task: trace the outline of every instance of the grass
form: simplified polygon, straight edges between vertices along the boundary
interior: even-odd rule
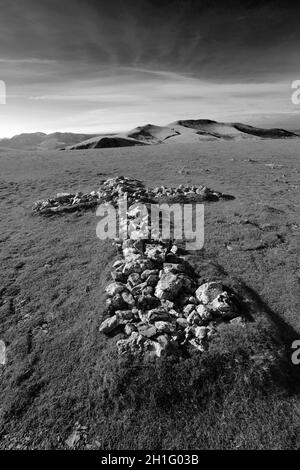
[[[299,369],[290,362],[292,340],[299,336],[299,278],[297,234],[297,203],[299,196],[296,143],[288,142],[259,142],[245,148],[242,143],[213,143],[200,145],[120,149],[78,152],[29,153],[0,152],[1,178],[1,208],[0,337],[7,344],[8,364],[0,370],[0,448],[25,448],[52,449],[63,448],[76,422],[88,427],[87,440],[79,443],[80,448],[123,449],[299,449]],[[46,219],[30,216],[30,206],[35,200],[63,190],[91,190],[98,187],[99,179],[122,174],[139,178],[152,185],[173,185],[188,182],[203,184],[235,196],[236,200],[211,203],[206,206],[205,233],[205,249],[190,254],[190,261],[203,281],[220,278],[239,291],[246,300],[254,321],[244,327],[224,327],[221,337],[213,342],[207,354],[174,355],[156,363],[135,363],[115,356],[115,339],[108,339],[97,333],[104,309],[103,291],[110,275],[110,267],[117,254],[109,242],[100,242],[95,235],[97,221],[93,211]],[[271,162],[285,166],[274,170],[264,165]],[[186,174],[179,171],[184,165]]]

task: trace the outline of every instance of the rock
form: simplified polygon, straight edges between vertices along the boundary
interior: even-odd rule
[[[207,338],[208,340],[212,338],[212,337],[217,335],[218,333],[216,329],[213,325],[209,325],[208,327],[207,334]]]
[[[119,318],[116,316],[118,315],[113,315],[113,316],[107,319],[103,322],[102,323],[99,329],[100,334],[101,333],[108,334],[115,330],[119,325],[120,323]]]
[[[148,339],[144,346],[145,352],[145,357],[149,359],[154,359],[157,357],[161,357],[161,353],[162,349],[160,344],[155,341]]]
[[[132,294],[128,291],[123,291],[121,294],[122,299],[130,306],[134,306],[135,304],[135,300]]]
[[[188,322],[186,318],[181,317],[176,319],[176,323],[178,324],[180,328],[184,329],[188,326]]]
[[[123,273],[128,275],[135,272],[137,273],[141,273],[147,269],[151,270],[153,266],[153,264],[151,260],[146,258],[141,258],[141,259],[128,262],[126,262],[123,268]]]
[[[185,317],[188,317],[191,312],[195,310],[195,305],[193,304],[188,304],[184,307],[183,312]]]
[[[116,260],[113,264],[113,268],[118,269],[122,268],[124,266],[125,262],[125,260],[123,259],[119,260]]]
[[[185,292],[183,291],[180,296],[178,300],[179,305],[183,308],[187,305],[191,303],[189,300],[190,299],[190,295],[185,295]]]
[[[136,306],[131,309],[132,313],[134,316],[134,317],[138,318],[140,311]]]
[[[140,274],[136,273],[132,273],[128,278],[128,283],[133,287],[141,283],[141,278]]]
[[[211,282],[203,285],[198,288],[196,292],[197,299],[203,304],[207,306],[212,311],[219,314],[225,318],[228,319],[232,318],[238,315],[237,306],[237,300],[234,294],[229,293],[224,287],[221,282]]]
[[[204,352],[205,350],[205,349],[204,345],[195,338],[194,338],[190,340],[189,339],[189,343],[200,352]]]
[[[203,304],[206,305],[212,302],[217,296],[223,292],[223,286],[221,282],[217,281],[218,282],[209,282],[202,285],[197,289],[195,294],[198,301]]]
[[[146,248],[145,253],[148,258],[154,261],[159,263],[163,263],[165,259],[167,251],[167,249],[162,246],[158,244],[156,245],[146,245]]]
[[[124,283],[117,282],[113,282],[106,287],[106,293],[110,296],[112,297],[124,291],[125,290],[127,290],[126,285],[122,284]]]
[[[74,198],[74,194],[68,193],[58,193],[55,199],[60,204],[70,203],[70,201]]]
[[[154,296],[147,294],[149,295],[140,295],[137,299],[137,304],[140,309],[145,310],[151,310],[149,309],[154,308],[157,306],[158,302],[157,298],[153,297]]]
[[[168,335],[161,335],[157,336],[156,340],[159,344],[163,346],[164,349],[166,349],[169,343],[169,339]]]
[[[161,357],[165,352],[167,349],[169,344],[169,340],[167,336],[165,335],[159,335],[156,339],[155,352],[157,357]]]
[[[123,253],[126,263],[132,262],[141,259],[142,255],[140,253],[139,254],[135,248],[127,248],[123,250]]]
[[[142,310],[138,310],[138,316],[141,322],[143,323],[147,323],[148,321],[148,316],[147,312],[143,312]]]
[[[172,308],[173,309],[170,309],[168,313],[172,316],[176,318],[182,317],[182,314],[177,311],[176,310]]]
[[[146,296],[149,295],[151,295],[151,297],[154,292],[154,288],[150,286],[145,287],[142,291],[142,294]]]
[[[184,272],[184,269],[182,264],[174,263],[164,263],[163,266],[163,272],[167,274],[168,273],[172,273],[177,274],[175,273],[180,273]]]
[[[208,330],[209,329],[203,326],[200,326],[195,328],[195,335],[198,340],[202,340],[206,338],[207,336]]]
[[[159,299],[166,299],[171,300],[175,298],[178,294],[183,285],[183,279],[178,275],[170,273],[168,274],[163,274],[156,287],[155,294]]]
[[[162,309],[156,308],[157,309],[152,309],[148,311],[147,318],[150,323],[154,323],[157,321],[167,321],[170,319],[169,315],[166,311]]]
[[[174,302],[171,301],[167,299],[163,299],[162,301],[162,305],[168,310],[169,310],[173,309],[175,305]]]
[[[192,293],[194,289],[193,288],[194,283],[192,279],[186,275],[182,274],[181,273],[180,277],[182,281],[182,286],[186,293],[187,292]]]
[[[224,290],[223,292],[216,297],[211,303],[210,305],[213,311],[215,311],[219,313],[223,318],[227,319],[231,319],[237,316],[238,316],[237,306],[236,305],[234,301],[234,297]]]
[[[134,241],[133,245],[136,250],[141,253],[144,253],[144,244],[145,246],[144,240],[137,240],[135,241]]]
[[[112,271],[111,274],[112,279],[117,282],[124,283],[126,282],[126,275],[121,272],[117,271]]]
[[[174,245],[172,246],[170,251],[174,254],[176,255],[178,251],[178,246],[176,245]]]
[[[193,325],[189,325],[185,328],[184,333],[185,331],[185,336],[186,340],[188,340],[194,337],[194,329],[195,329]]]
[[[150,326],[146,324],[137,326],[139,334],[148,338],[152,338],[153,337],[157,334],[157,330],[155,326],[152,325]]]
[[[188,315],[187,320],[188,324],[191,325],[195,324],[198,318],[199,318],[196,310],[194,310]]]
[[[202,321],[207,322],[212,320],[213,318],[213,312],[206,306],[199,304],[196,308],[198,314]]]
[[[160,271],[156,269],[150,270],[151,269],[146,269],[141,275],[141,279],[142,281],[146,281],[149,277],[150,276],[154,275],[158,276],[159,272]]]
[[[165,335],[161,335],[154,341],[149,339],[144,343],[145,357],[150,358],[148,359],[153,359],[157,357],[160,358],[165,352],[168,346],[168,340],[166,336]]]
[[[124,331],[126,335],[130,336],[132,333],[137,331],[137,329],[135,325],[131,323],[127,323],[124,328]]]
[[[126,305],[123,299],[120,294],[116,294],[113,298],[109,298],[106,300],[106,304],[108,312],[113,313],[114,311],[122,309]]]
[[[125,324],[135,319],[135,317],[132,311],[133,310],[119,310],[121,311],[116,311],[115,314],[119,321],[119,324]]]
[[[156,329],[159,333],[163,333],[170,334],[175,332],[175,327],[172,323],[164,321],[156,321],[154,324]]]
[[[117,346],[119,355],[122,355],[130,353],[134,356],[138,356],[141,354],[145,353],[146,348],[150,345],[154,350],[151,340],[141,335],[137,332],[132,332],[129,338],[122,340],[117,341]]]
[[[155,274],[150,274],[146,280],[145,282],[146,282],[148,286],[155,287],[157,284],[159,280],[159,276]]]
[[[131,249],[135,249],[134,244],[135,242],[136,241],[129,238],[128,238],[124,240],[123,239],[122,248],[123,253],[125,251],[123,250]]]
[[[137,296],[141,294],[142,294],[143,288],[144,290],[147,286],[147,283],[145,282],[142,283],[137,285],[133,287],[131,291],[132,293],[132,295]]]
[[[129,338],[117,341],[117,346],[118,354],[122,356],[123,355],[127,354],[132,351],[133,351],[134,347],[134,343],[136,339],[135,335],[139,336],[137,332],[132,332]]]
[[[241,326],[245,326],[245,321],[243,317],[239,316],[237,317],[236,317],[230,320],[230,324]]]

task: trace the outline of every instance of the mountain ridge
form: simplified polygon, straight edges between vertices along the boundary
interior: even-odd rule
[[[237,122],[220,122],[208,119],[189,119],[185,120],[178,120],[164,126],[160,126],[153,124],[148,124],[137,127],[127,132],[102,134],[86,134],[66,132],[56,132],[49,134],[40,132],[17,135],[9,139],[4,139],[0,140],[0,147],[4,147],[12,149],[33,150],[79,150],[149,145],[175,143],[200,143],[203,141],[226,140],[261,139],[276,139],[299,138],[300,136],[294,132],[279,128],[261,128]]]
[[[35,133],[23,133],[16,135],[11,138],[6,138],[0,139],[0,147],[3,147],[11,149],[30,150],[58,150],[66,146],[70,145],[74,145],[82,141],[92,137],[96,137],[97,134],[74,133],[68,132],[56,132],[48,134],[41,132],[37,132]]]
[[[191,120],[179,120],[171,123],[165,126],[159,126],[152,124],[147,124],[136,128],[126,133],[120,133],[113,136],[99,136],[68,147],[65,150],[77,150],[140,145],[150,145],[166,143],[195,143],[210,140],[228,140],[255,139],[271,138],[271,139],[294,138],[300,138],[294,132],[278,128],[264,129],[240,123],[225,123],[207,119]]]

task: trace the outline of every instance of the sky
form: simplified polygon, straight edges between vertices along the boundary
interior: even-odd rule
[[[93,133],[103,133],[125,131],[140,125],[151,123],[162,125],[180,119],[202,118],[223,121],[239,121],[264,127],[283,127],[300,130],[300,107],[291,102],[291,82],[300,79],[300,5],[291,1],[267,0],[258,1],[214,0],[0,0],[0,100],[6,87],[6,104],[0,104],[0,137],[7,137],[24,132],[48,132],[63,131]]]

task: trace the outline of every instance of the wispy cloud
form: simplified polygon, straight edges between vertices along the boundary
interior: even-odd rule
[[[300,8],[274,0],[263,2],[244,2],[230,0],[230,8],[223,2],[207,2],[170,0],[163,2],[151,0],[112,0],[105,2],[93,0],[27,0],[1,0],[0,33],[0,78],[7,84],[7,105],[1,108],[0,123],[1,132],[24,130],[55,130],[63,128],[100,132],[109,126],[114,130],[151,121],[162,123],[185,117],[194,118],[199,117],[221,119],[237,115],[272,115],[292,112],[290,98],[290,82],[298,78],[298,66],[300,59],[300,30],[298,24]]]
[[[290,113],[292,109],[289,93],[289,82],[265,83],[216,83],[177,73],[154,72],[146,69],[126,68],[112,68],[110,74],[107,68],[104,73],[89,79],[75,78],[65,82],[23,86],[18,90],[25,106],[37,113],[36,121],[40,122],[42,115],[47,114],[49,110],[57,116],[51,126],[59,126],[65,130],[72,130],[90,132],[103,132],[127,130],[131,127],[152,121],[158,124],[163,124],[182,118],[209,118],[223,120],[232,120],[237,115],[243,116],[258,113],[266,115],[282,112]]]
[[[0,58],[0,63],[9,64],[28,64],[47,65],[51,65],[57,63],[57,62],[58,61],[49,59],[29,58]]]

